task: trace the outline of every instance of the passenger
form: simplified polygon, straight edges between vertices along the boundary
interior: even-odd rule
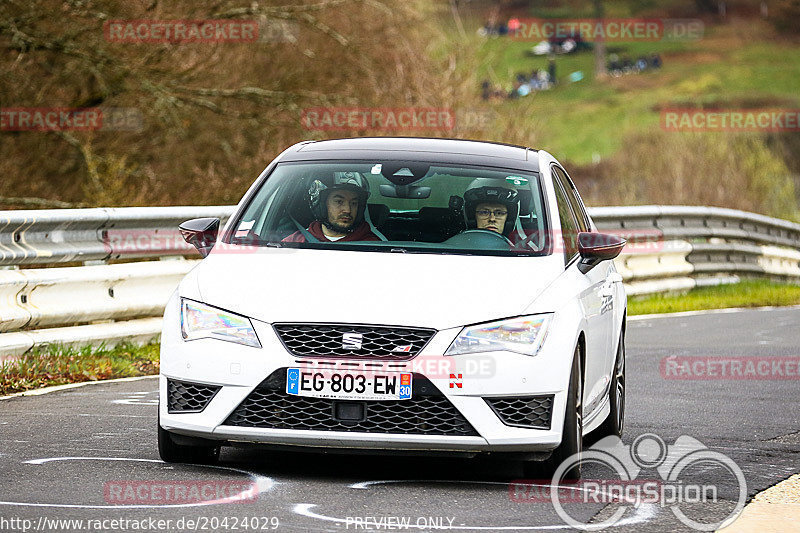
[[[364,218],[369,190],[368,184],[363,176],[355,172],[336,172],[333,176],[314,180],[309,189],[309,204],[315,219],[305,231],[320,242],[379,241],[379,237],[373,233],[369,224]],[[300,230],[283,239],[283,242],[309,242],[304,232]]]
[[[519,210],[518,194],[516,190],[493,186],[484,186],[467,190],[464,195],[467,224],[468,229],[483,229],[496,232],[508,238],[514,228]]]

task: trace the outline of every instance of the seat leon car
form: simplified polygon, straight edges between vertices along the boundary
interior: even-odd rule
[[[612,260],[626,243],[616,235],[598,233],[565,169],[546,151],[495,143],[424,138],[356,138],[299,143],[282,152],[258,177],[221,230],[219,219],[194,219],[181,224],[181,233],[205,256],[181,282],[166,306],[161,344],[159,451],[165,462],[205,462],[217,460],[221,446],[251,445],[345,453],[494,455],[520,460],[531,472],[554,467],[582,450],[582,437],[591,432],[620,435],[624,418],[626,294]],[[579,463],[566,474],[580,476]]]

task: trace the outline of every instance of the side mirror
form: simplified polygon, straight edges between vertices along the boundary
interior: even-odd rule
[[[591,232],[580,232],[578,235],[578,248],[581,258],[578,267],[581,272],[585,274],[602,261],[614,259],[620,254],[627,241],[622,238],[612,234],[597,233]]]
[[[179,229],[182,236],[186,242],[194,246],[200,253],[202,257],[208,256],[216,241],[220,222],[219,218],[199,218],[186,221],[179,225]]]

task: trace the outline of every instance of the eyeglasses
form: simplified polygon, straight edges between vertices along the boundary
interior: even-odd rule
[[[498,209],[498,210],[481,209],[475,211],[477,217],[486,218],[493,214],[497,218],[504,217],[508,214],[507,210],[502,210]]]

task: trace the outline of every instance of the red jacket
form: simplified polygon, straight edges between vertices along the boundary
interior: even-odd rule
[[[353,232],[349,233],[335,242],[364,241],[379,241],[380,239],[372,232],[368,222],[362,222]],[[308,228],[309,233],[321,242],[333,242],[325,236],[322,230],[322,224],[318,221],[313,221]],[[299,230],[283,239],[282,242],[295,242],[302,243],[307,241],[305,237]]]

